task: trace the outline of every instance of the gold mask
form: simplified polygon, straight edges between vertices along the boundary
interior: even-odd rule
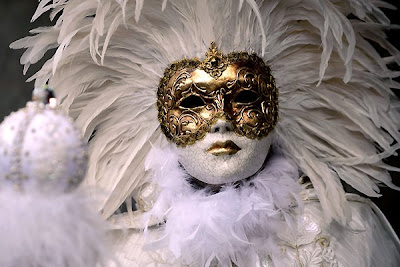
[[[266,66],[262,59],[255,54],[250,54],[246,52],[234,52],[224,56],[217,48],[213,42],[203,62],[198,59],[184,59],[174,63],[167,68],[160,82],[157,94],[158,117],[162,130],[167,137],[179,146],[184,147],[202,139],[210,130],[212,125],[219,119],[230,121],[236,134],[252,139],[266,137],[276,125],[278,118],[278,93],[274,79],[270,72],[270,68]]]

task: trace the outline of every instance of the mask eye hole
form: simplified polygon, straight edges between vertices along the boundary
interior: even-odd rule
[[[258,98],[259,97],[255,92],[247,90],[243,90],[235,97],[234,102],[241,104],[249,104],[255,102]]]
[[[204,106],[205,104],[204,100],[200,97],[196,95],[190,95],[181,101],[180,106],[180,107],[185,108],[194,108]]]

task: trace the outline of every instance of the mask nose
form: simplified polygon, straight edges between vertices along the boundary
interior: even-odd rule
[[[231,122],[224,120],[219,119],[211,128],[210,132],[213,133],[225,133],[233,131],[233,126]]]

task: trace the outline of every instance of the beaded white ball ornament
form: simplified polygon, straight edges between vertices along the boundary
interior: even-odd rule
[[[63,111],[59,109],[50,89],[34,89],[33,96],[33,101],[28,102],[25,107],[16,112],[11,113],[0,125],[0,186],[9,185],[25,190],[50,190],[54,192],[68,191],[77,187],[85,176],[87,167],[87,147],[82,138],[80,130],[75,126],[71,118],[65,115]]]

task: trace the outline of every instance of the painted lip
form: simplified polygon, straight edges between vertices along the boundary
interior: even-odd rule
[[[237,152],[242,149],[236,145],[233,141],[229,140],[224,142],[219,142],[219,141],[212,144],[212,146],[205,151],[215,156],[228,155],[233,155],[237,153]]]

